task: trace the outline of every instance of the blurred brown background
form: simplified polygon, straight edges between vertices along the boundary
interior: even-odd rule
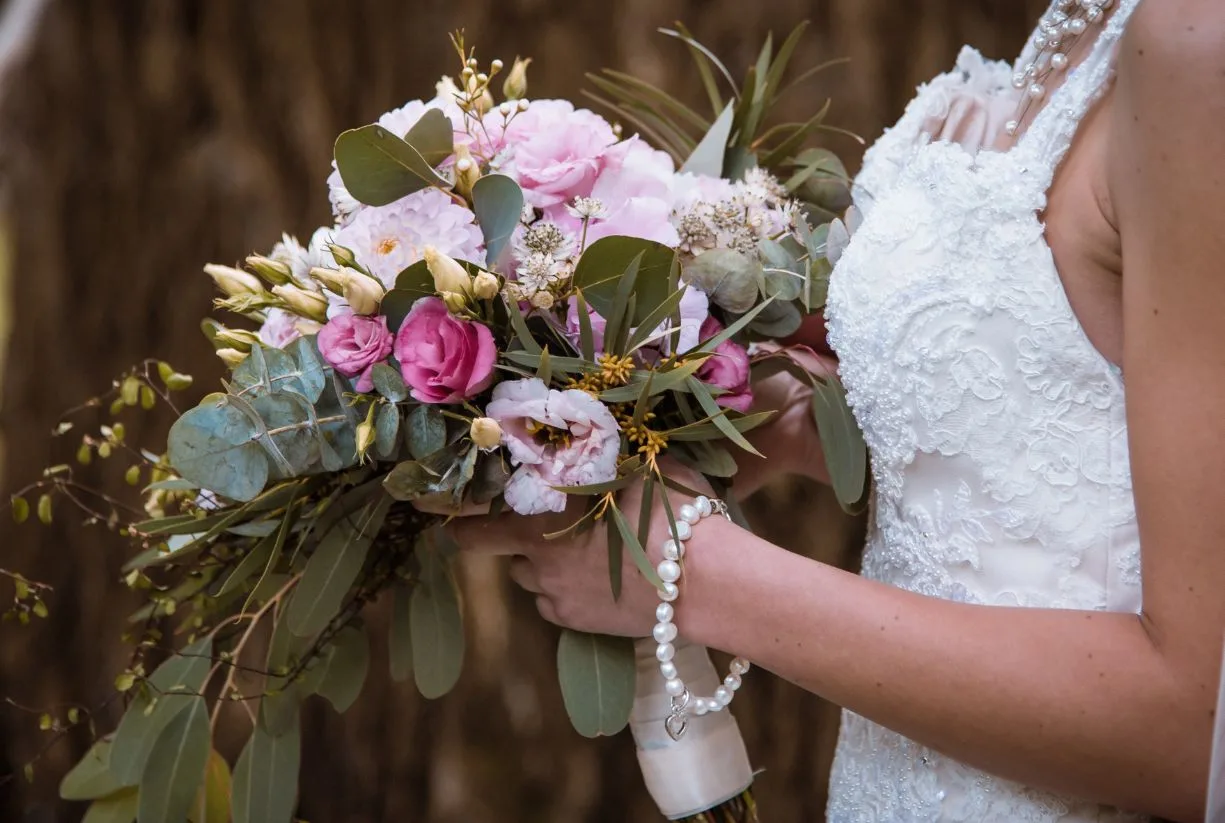
[[[268,250],[284,229],[304,237],[329,218],[325,182],[333,136],[413,97],[430,97],[439,74],[456,70],[445,34],[462,25],[485,59],[532,55],[531,96],[578,96],[585,72],[607,66],[629,71],[700,103],[700,91],[682,47],[654,32],[679,18],[738,73],[750,62],[768,29],[782,35],[803,18],[815,24],[796,59],[800,68],[843,55],[852,59],[788,98],[783,114],[794,120],[833,97],[832,123],[871,138],[898,116],[917,83],[950,66],[961,42],[973,42],[989,55],[1012,57],[1045,3],[1037,0],[351,0],[6,0],[0,4],[0,172],[4,195],[0,241],[0,340],[6,344],[0,393],[1,490],[15,488],[73,451],[46,436],[62,411],[107,387],[110,377],[147,354],[162,357],[196,376],[198,396],[221,374],[197,326],[212,296],[200,264]],[[310,706],[299,815],[312,823],[655,820],[627,737],[591,742],[574,735],[563,712],[553,666],[555,634],[508,585],[498,565],[469,564],[463,569],[471,652],[458,690],[430,704],[374,667],[359,704],[344,717]],[[83,529],[61,516],[53,528],[13,527],[0,518],[0,565],[54,584],[50,618],[28,629],[0,626],[0,695],[39,709],[70,701],[99,704],[125,657],[119,636],[128,607],[115,583],[124,548],[100,530]],[[749,678],[736,710],[761,775],[757,792],[768,823],[820,820],[837,713],[814,697],[761,672]],[[845,520],[823,492],[785,483],[754,500],[753,517],[774,540],[829,561],[853,566],[861,524]],[[0,787],[0,821],[77,821],[82,810],[55,800],[56,781],[88,743],[83,734],[60,743],[39,762],[32,786],[19,777]],[[0,704],[0,775],[17,771],[48,742],[32,715]],[[86,469],[85,480],[120,485],[122,464]],[[857,168],[861,149],[848,139],[833,137],[825,142]],[[157,443],[168,420],[130,434]],[[0,602],[11,595],[9,583],[0,580]]]

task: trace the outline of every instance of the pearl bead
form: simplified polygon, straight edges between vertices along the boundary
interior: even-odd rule
[[[1012,78],[1012,83],[1015,88],[1022,89],[1026,85],[1027,79],[1025,72],[1016,72]]]
[[[1051,56],[1051,66],[1056,70],[1064,70],[1070,61],[1067,55],[1062,53],[1056,53]]]
[[[685,692],[686,688],[685,684],[678,678],[671,678],[666,681],[665,685],[665,689],[670,696],[679,697]]]
[[[675,583],[665,582],[662,591],[659,592],[659,596],[662,601],[669,602],[675,601],[679,595],[679,590]]]
[[[678,560],[684,556],[684,544],[673,539],[669,539],[663,544],[662,551],[664,558],[670,560]]]
[[[672,622],[674,615],[674,607],[669,603],[664,602],[658,605],[655,613],[657,621],[661,623]]]
[[[1027,93],[1032,99],[1039,99],[1045,95],[1045,89],[1043,85],[1038,83],[1034,83],[1029,86]]]
[[[735,674],[728,674],[723,681],[726,687],[732,691],[738,690],[742,684],[742,680],[740,676]]]
[[[696,523],[702,518],[694,505],[687,504],[683,504],[680,508],[678,512],[680,519],[691,525]]]
[[[657,566],[657,572],[660,578],[666,583],[675,583],[681,577],[681,572],[679,564],[674,560],[664,560]]]
[[[732,702],[733,696],[732,691],[725,686],[719,686],[715,691],[714,697],[721,705],[726,706]]]
[[[655,625],[653,629],[653,636],[657,643],[668,643],[675,639],[677,635],[677,628],[674,623],[666,622],[662,622]]]
[[[713,698],[708,698],[705,700],[707,708],[711,712],[717,712],[722,710],[726,705]]]
[[[1100,21],[1103,15],[1103,10],[1099,7],[1095,6],[1088,9],[1086,13],[1086,19],[1091,23],[1096,23]]]
[[[1087,23],[1085,19],[1079,18],[1070,18],[1064,25],[1065,29],[1070,33],[1077,35],[1083,34],[1087,27]],[[1093,14],[1090,11],[1088,17]]]
[[[684,541],[691,539],[693,533],[691,525],[683,520],[678,520],[675,525],[676,529],[675,534],[677,540]]]
[[[1005,130],[1008,135],[1012,136],[1016,134],[1019,127],[1018,121],[1014,120],[1009,120],[1005,125]]]
[[[732,672],[741,676],[747,673],[751,669],[751,664],[746,659],[739,657],[732,659],[729,667]]]
[[[694,703],[693,710],[696,716],[701,716],[707,714],[709,710],[704,699],[699,699]]]
[[[674,663],[669,661],[667,662],[660,663],[659,667],[661,674],[665,680],[676,678],[678,675],[678,670]]]
[[[694,502],[694,506],[702,517],[710,516],[713,510],[711,500],[705,496],[698,496]]]
[[[656,654],[657,660],[661,662],[671,662],[675,654],[675,648],[673,644],[669,643],[662,643],[657,647]]]

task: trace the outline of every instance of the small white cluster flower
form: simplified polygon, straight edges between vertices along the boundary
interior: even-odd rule
[[[684,252],[694,254],[713,249],[730,249],[755,256],[760,241],[787,232],[794,227],[796,208],[779,181],[764,170],[754,168],[746,174],[745,179],[732,185],[731,193],[726,197],[714,201],[699,200],[677,210],[672,219],[680,238],[679,247]]]
[[[540,220],[525,228],[520,236],[516,238],[513,249],[516,259],[522,263],[534,255],[542,255],[562,260],[568,259],[574,254],[577,243],[575,237],[561,228],[554,222],[547,220]]]
[[[576,197],[572,204],[567,204],[565,208],[569,214],[578,219],[587,221],[604,219],[608,217],[609,211],[601,200],[591,197]]]
[[[521,291],[530,296],[541,291],[550,291],[569,280],[573,272],[568,260],[559,259],[551,255],[536,253],[521,262],[518,268],[516,283]]]

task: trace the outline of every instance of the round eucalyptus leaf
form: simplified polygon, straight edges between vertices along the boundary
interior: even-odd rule
[[[628,722],[634,699],[636,669],[632,639],[563,630],[558,645],[557,664],[565,708],[576,731],[586,737],[617,734]]]
[[[258,423],[228,401],[225,395],[215,394],[205,398],[199,406],[184,413],[172,426],[167,441],[169,463],[182,477],[227,498],[243,502],[253,500],[263,489],[269,477],[269,466],[263,450],[256,441],[259,430]]]
[[[489,174],[479,179],[473,188],[473,210],[484,237],[487,257],[490,266],[495,266],[521,218],[524,200],[522,190],[511,178],[500,174]]]
[[[802,326],[803,317],[799,308],[793,303],[785,303],[776,301],[766,306],[750,325],[749,330],[760,336],[771,338],[783,338],[795,333]]]
[[[715,249],[702,253],[684,265],[682,279],[706,293],[712,302],[727,310],[738,314],[745,313],[757,303],[763,272],[760,262],[732,249]]]

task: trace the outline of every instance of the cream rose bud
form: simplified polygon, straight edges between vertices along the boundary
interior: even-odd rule
[[[460,144],[455,150],[455,161],[454,166],[456,191],[463,196],[470,199],[475,185],[479,180],[481,176],[479,164],[474,160],[467,145]]]
[[[281,300],[288,309],[304,317],[320,322],[327,322],[328,301],[324,296],[291,285],[273,286],[272,293]]]
[[[434,281],[436,291],[440,294],[452,293],[466,295],[471,292],[472,284],[472,279],[466,270],[456,261],[450,257],[440,252],[434,246],[426,246],[423,255],[428,269]]]
[[[292,271],[286,263],[260,255],[251,255],[246,258],[247,265],[258,275],[268,282],[274,285],[282,285],[292,282]]]
[[[247,358],[248,354],[233,348],[221,348],[214,353],[224,362],[226,366],[232,370],[242,363]]]
[[[243,352],[249,352],[251,348],[261,342],[258,334],[245,330],[239,330],[220,327],[216,333],[215,342],[221,348],[231,348]]]
[[[442,292],[441,299],[451,314],[460,314],[466,309],[468,301],[464,294],[453,292]]]
[[[371,315],[377,313],[385,292],[381,284],[374,278],[350,268],[345,268],[340,271],[344,279],[343,296],[355,313],[363,315]]]
[[[356,429],[356,452],[359,459],[364,459],[369,450],[374,446],[376,439],[376,432],[374,424],[367,419],[359,424]]]
[[[343,295],[345,280],[340,270],[316,266],[311,268],[309,272],[311,278],[317,282],[324,288],[337,295]]]
[[[507,100],[517,100],[526,96],[528,88],[527,79],[527,70],[532,58],[522,58],[516,57],[511,69],[503,85],[503,94]]]
[[[251,274],[231,267],[214,264],[206,264],[203,271],[212,278],[219,289],[229,297],[263,294],[265,290],[259,279]]]
[[[499,291],[499,285],[498,278],[493,274],[487,271],[480,271],[473,280],[473,294],[479,299],[491,299],[497,295]]]
[[[470,427],[470,436],[474,444],[479,448],[485,450],[492,450],[500,444],[502,436],[502,430],[497,421],[486,417],[480,417],[473,420]]]
[[[530,302],[533,306],[539,309],[546,310],[552,307],[554,303],[553,295],[547,291],[539,291],[532,295]]]

